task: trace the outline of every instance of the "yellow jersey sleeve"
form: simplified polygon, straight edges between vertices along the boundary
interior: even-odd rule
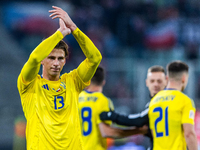
[[[110,125],[112,124],[112,121],[102,121],[100,118],[100,114],[105,111],[107,111],[114,110],[114,106],[111,100],[108,98],[104,96],[104,97],[101,98],[101,101],[99,101],[98,108],[98,114],[99,114],[97,118],[97,124],[101,123],[102,122],[103,122]]]
[[[78,28],[72,32],[73,35],[77,41],[83,52],[86,57],[86,59],[78,66],[77,70],[80,77],[84,82],[88,82],[93,76],[97,68],[101,61],[102,57],[100,52],[99,51],[90,39]]]
[[[195,106],[193,100],[187,97],[186,96],[185,105],[183,106],[182,115],[183,113],[182,117],[182,121],[181,119],[182,124],[187,123],[195,125],[194,124],[195,110],[196,112]]]
[[[69,73],[68,76],[68,77],[64,77],[64,78],[68,78],[70,76],[72,76],[72,78],[76,79],[74,80],[75,84],[74,85],[76,86],[76,90],[79,92],[81,92],[87,85],[88,87],[90,83],[90,79],[88,82],[84,82],[77,72],[77,69],[75,69]],[[81,66],[84,67],[81,69],[84,69],[85,66]],[[69,85],[70,87],[70,84]]]
[[[41,63],[42,60],[48,56],[57,44],[63,37],[62,33],[60,31],[56,31],[54,34],[43,41],[34,49],[30,56],[28,60],[23,67],[20,74],[19,78],[22,78],[17,80],[25,84],[27,84],[33,80],[37,75],[39,71]]]

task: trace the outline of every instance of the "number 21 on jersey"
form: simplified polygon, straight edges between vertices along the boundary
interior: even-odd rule
[[[89,107],[83,107],[81,110],[82,125],[83,127],[83,135],[86,136],[90,134],[92,130],[92,120],[91,122],[92,116],[92,109]]]
[[[158,125],[159,123],[164,121],[164,124],[165,136],[168,136],[169,134],[168,118],[168,105],[164,110],[162,107],[158,107],[154,108],[153,113],[159,113],[159,115],[156,119],[154,123],[155,133],[156,131],[156,137],[163,137],[164,132],[163,134],[163,132],[158,132]],[[164,118],[162,117],[165,116]],[[162,128],[163,130],[163,127]]]

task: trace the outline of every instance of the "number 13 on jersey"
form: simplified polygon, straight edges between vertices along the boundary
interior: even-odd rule
[[[165,136],[169,136],[169,132],[168,117],[168,105],[167,107],[163,109],[162,107],[157,107],[153,109],[153,113],[158,113],[159,115],[156,119],[154,123],[155,133],[156,133],[156,137],[163,137],[164,133],[165,130]],[[159,126],[160,127],[162,128],[157,128],[159,127],[157,126],[161,123],[162,123],[163,127]],[[161,129],[162,132],[160,132]],[[163,124],[164,122],[164,126]],[[159,129],[159,131],[157,130]]]

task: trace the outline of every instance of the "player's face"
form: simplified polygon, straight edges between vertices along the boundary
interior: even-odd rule
[[[164,89],[165,88],[167,83],[165,74],[162,72],[150,72],[147,74],[146,85],[148,88],[150,92],[150,94],[152,97],[160,91]]]
[[[50,80],[53,79],[59,79],[60,73],[62,70],[63,66],[64,66],[66,61],[65,56],[65,52],[61,49],[54,49],[49,55],[49,56],[42,61],[43,69],[43,77],[45,77],[45,78]]]

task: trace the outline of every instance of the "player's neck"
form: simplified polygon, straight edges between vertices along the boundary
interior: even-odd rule
[[[92,92],[101,92],[102,94],[103,88],[102,86],[90,85],[89,87],[88,85],[87,91]]]
[[[175,89],[181,91],[182,89],[182,85],[180,83],[176,82],[168,82],[167,86],[165,87],[168,89]]]
[[[54,81],[58,81],[60,77],[59,75],[55,76],[53,76],[42,74],[42,77],[47,80]]]

